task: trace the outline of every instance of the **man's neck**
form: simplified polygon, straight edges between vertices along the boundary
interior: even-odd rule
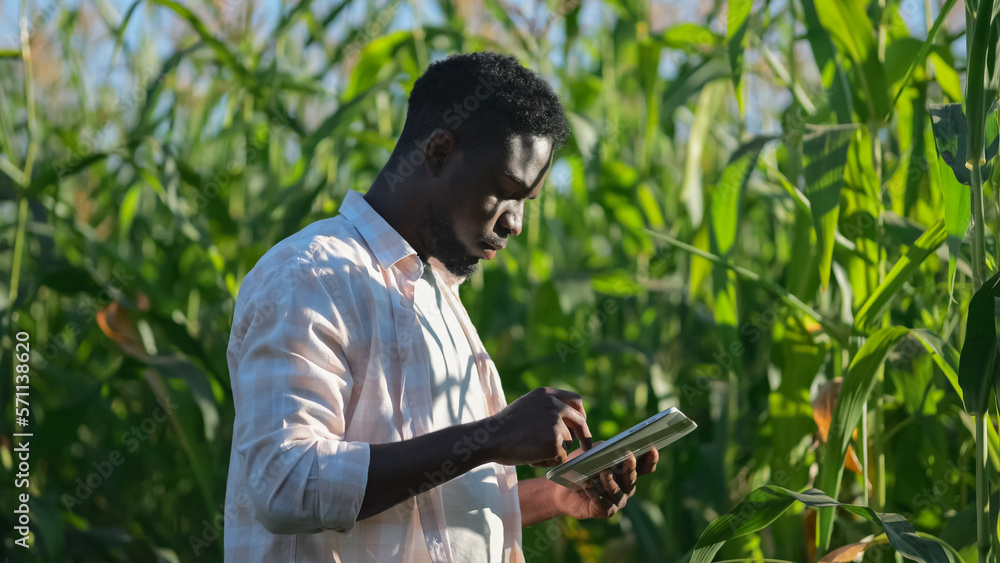
[[[427,260],[427,253],[419,236],[419,223],[420,215],[427,206],[415,195],[420,193],[419,189],[407,182],[398,183],[392,187],[388,186],[382,173],[380,173],[364,197],[368,204],[398,233],[415,249],[422,260]]]

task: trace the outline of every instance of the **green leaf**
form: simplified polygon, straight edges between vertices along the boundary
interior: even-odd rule
[[[879,525],[883,528],[890,544],[900,554],[912,560],[927,563],[957,563],[938,541],[919,536],[907,520],[897,513],[879,513],[867,507],[843,504],[826,495],[822,491],[812,488],[799,493],[773,485],[766,485],[752,492],[730,512],[713,521],[699,539],[689,563],[710,563],[725,541],[758,531],[773,522],[796,501],[810,507],[831,510],[838,507]]]
[[[709,28],[703,25],[699,25],[694,23],[686,22],[671,27],[666,29],[661,36],[661,40],[666,47],[677,49],[688,49],[695,48],[707,51],[712,49],[721,42],[720,38]],[[751,2],[747,2],[748,7]]]
[[[44,188],[57,183],[64,178],[79,173],[93,164],[105,160],[110,155],[106,153],[95,153],[80,157],[76,156],[47,165],[36,175],[32,177],[25,194],[28,198],[40,195]]]
[[[741,79],[743,68],[743,60],[748,38],[747,33],[752,0],[729,0],[727,16],[727,42],[732,80],[734,85],[738,107],[742,117],[744,111],[741,87]]]
[[[916,55],[913,59],[892,101],[891,105],[895,106],[899,98],[903,91],[907,86],[917,66],[922,64],[932,45],[937,32],[955,4],[956,0],[947,0],[941,8],[938,15]]]
[[[986,152],[986,121],[988,110],[996,100],[996,89],[991,83],[991,77],[987,71],[987,59],[996,46],[990,43],[994,0],[980,0],[974,23],[967,31],[972,38],[968,55],[968,63],[966,89],[966,109],[968,121],[968,127],[966,163],[970,165],[977,163],[981,166],[985,165],[988,158]],[[988,177],[989,173],[983,170],[984,177]]]
[[[723,258],[680,241],[665,234],[647,230],[653,238],[694,255],[714,264],[722,266],[734,272],[741,278],[757,285],[769,292],[790,307],[795,309],[815,320],[822,326],[827,333],[843,345],[847,345],[849,336],[845,327],[839,321],[828,318],[814,310],[786,289],[773,281],[763,278],[754,272],[732,264]]]
[[[625,271],[617,270],[594,274],[591,279],[593,291],[616,297],[624,297],[638,295],[644,287],[636,281],[634,276]]]
[[[938,220],[921,235],[907,253],[900,258],[886,276],[883,281],[869,296],[860,309],[855,319],[854,328],[861,333],[867,333],[880,323],[883,311],[893,297],[907,280],[916,272],[923,261],[945,242],[946,236],[944,220]]]
[[[960,398],[964,400],[964,394],[958,380],[959,352],[945,340],[925,329],[915,329],[910,331],[926,349],[935,363],[942,371]]]
[[[953,296],[957,261],[971,221],[971,195],[970,188],[958,181],[953,171],[938,153],[928,147],[927,159],[929,166],[929,178],[932,189],[939,190],[943,197],[946,233],[949,258],[948,269],[948,287],[949,297]]]
[[[850,67],[852,82],[859,86],[854,92],[866,98],[867,105],[855,105],[859,112],[864,112],[860,118],[880,119],[887,115],[891,109],[883,66],[879,59],[872,22],[866,12],[867,2],[860,0],[827,0],[816,3],[816,8],[818,19],[829,34],[838,50],[845,54],[851,63]]]
[[[699,96],[695,113],[695,118],[688,140],[686,154],[682,197],[687,207],[692,223],[696,227],[701,224],[704,213],[704,207],[702,183],[702,155],[704,147],[709,136],[709,130],[723,99],[725,91],[723,81],[715,81],[705,86]]]
[[[242,80],[246,82],[250,80],[250,73],[231,50],[211,32],[198,16],[187,7],[172,0],[152,0],[153,2],[169,9],[188,22],[206,45],[212,49],[223,64],[228,67]]]
[[[219,413],[208,377],[205,373],[192,363],[177,354],[150,356],[144,360],[165,377],[183,380],[187,385],[202,416],[203,427],[205,439],[211,442],[215,439],[219,423]]]
[[[880,329],[871,335],[853,358],[846,375],[835,407],[819,476],[819,488],[834,496],[839,492],[844,468],[844,460],[854,428],[858,426],[864,406],[875,386],[878,371],[889,352],[910,333],[909,328],[892,326]],[[824,508],[819,511],[818,519],[819,547],[824,550],[828,549],[833,525],[833,508]]]
[[[759,155],[766,143],[778,137],[772,136],[759,136],[743,144],[733,153],[712,194],[711,210],[712,218],[712,250],[720,256],[728,256],[735,241],[738,228],[740,204],[749,178]]]
[[[1000,271],[985,282],[973,296],[969,304],[965,340],[961,353],[958,374],[959,383],[963,391],[965,408],[970,413],[979,416],[983,415],[988,408],[990,392],[996,377],[997,365],[997,346],[996,311],[997,299],[1000,295]]]
[[[393,59],[397,51],[406,44],[413,41],[413,31],[397,31],[378,38],[364,46],[361,51],[359,61],[352,71],[348,85],[343,95],[343,99],[352,99],[369,90],[379,81],[389,78],[398,68]]]
[[[851,60],[859,66],[866,57],[874,43],[874,35],[872,31],[872,25],[865,11],[865,3],[859,0],[828,0],[816,3],[817,13],[820,21],[837,47],[846,53]]]
[[[941,158],[949,165],[958,181],[967,186],[971,183],[970,169],[966,167],[968,142],[968,124],[962,112],[962,106],[958,102],[949,104],[930,104],[928,107],[931,114],[936,147]],[[984,178],[989,177],[992,166],[993,157],[997,155],[998,141],[999,137],[994,137],[985,151],[987,160],[986,164],[982,166],[982,174]]]
[[[851,93],[849,85],[844,73],[835,57],[832,40],[820,21],[815,2],[811,0],[802,0],[803,13],[807,31],[807,37],[825,88],[829,92],[830,104],[837,116],[837,123],[846,124],[852,122],[851,107]]]
[[[840,195],[849,148],[854,125],[815,128],[803,138],[803,153],[804,165],[803,170],[806,186],[806,195],[809,200],[814,224],[821,253],[820,272],[822,286],[825,290],[829,282],[835,237],[839,215]]]
[[[137,210],[141,194],[142,188],[142,184],[136,184],[129,188],[121,202],[121,206],[119,210],[119,228],[123,235],[129,232]]]

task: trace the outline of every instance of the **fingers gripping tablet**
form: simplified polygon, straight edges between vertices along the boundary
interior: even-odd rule
[[[660,449],[672,443],[695,429],[697,425],[676,408],[670,408],[659,413],[572,459],[548,471],[546,476],[549,480],[574,489],[581,488],[586,480],[596,475],[601,471],[616,465],[627,459],[631,451],[637,458],[654,447]]]

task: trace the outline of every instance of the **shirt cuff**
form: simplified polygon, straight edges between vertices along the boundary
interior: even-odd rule
[[[334,440],[322,440],[318,443],[320,486],[318,514],[323,528],[346,533],[354,528],[360,511],[367,484],[368,470],[370,463],[370,445],[365,442],[353,442]]]

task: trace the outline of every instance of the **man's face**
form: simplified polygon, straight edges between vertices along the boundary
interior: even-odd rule
[[[521,233],[525,201],[537,198],[550,168],[553,145],[551,139],[533,136],[514,136],[509,139],[506,147],[492,150],[485,147],[468,151],[456,150],[442,170],[439,187],[429,199],[421,227],[422,235],[431,255],[436,258],[455,276],[467,277],[476,271],[480,259],[491,259],[508,244],[508,237]]]

